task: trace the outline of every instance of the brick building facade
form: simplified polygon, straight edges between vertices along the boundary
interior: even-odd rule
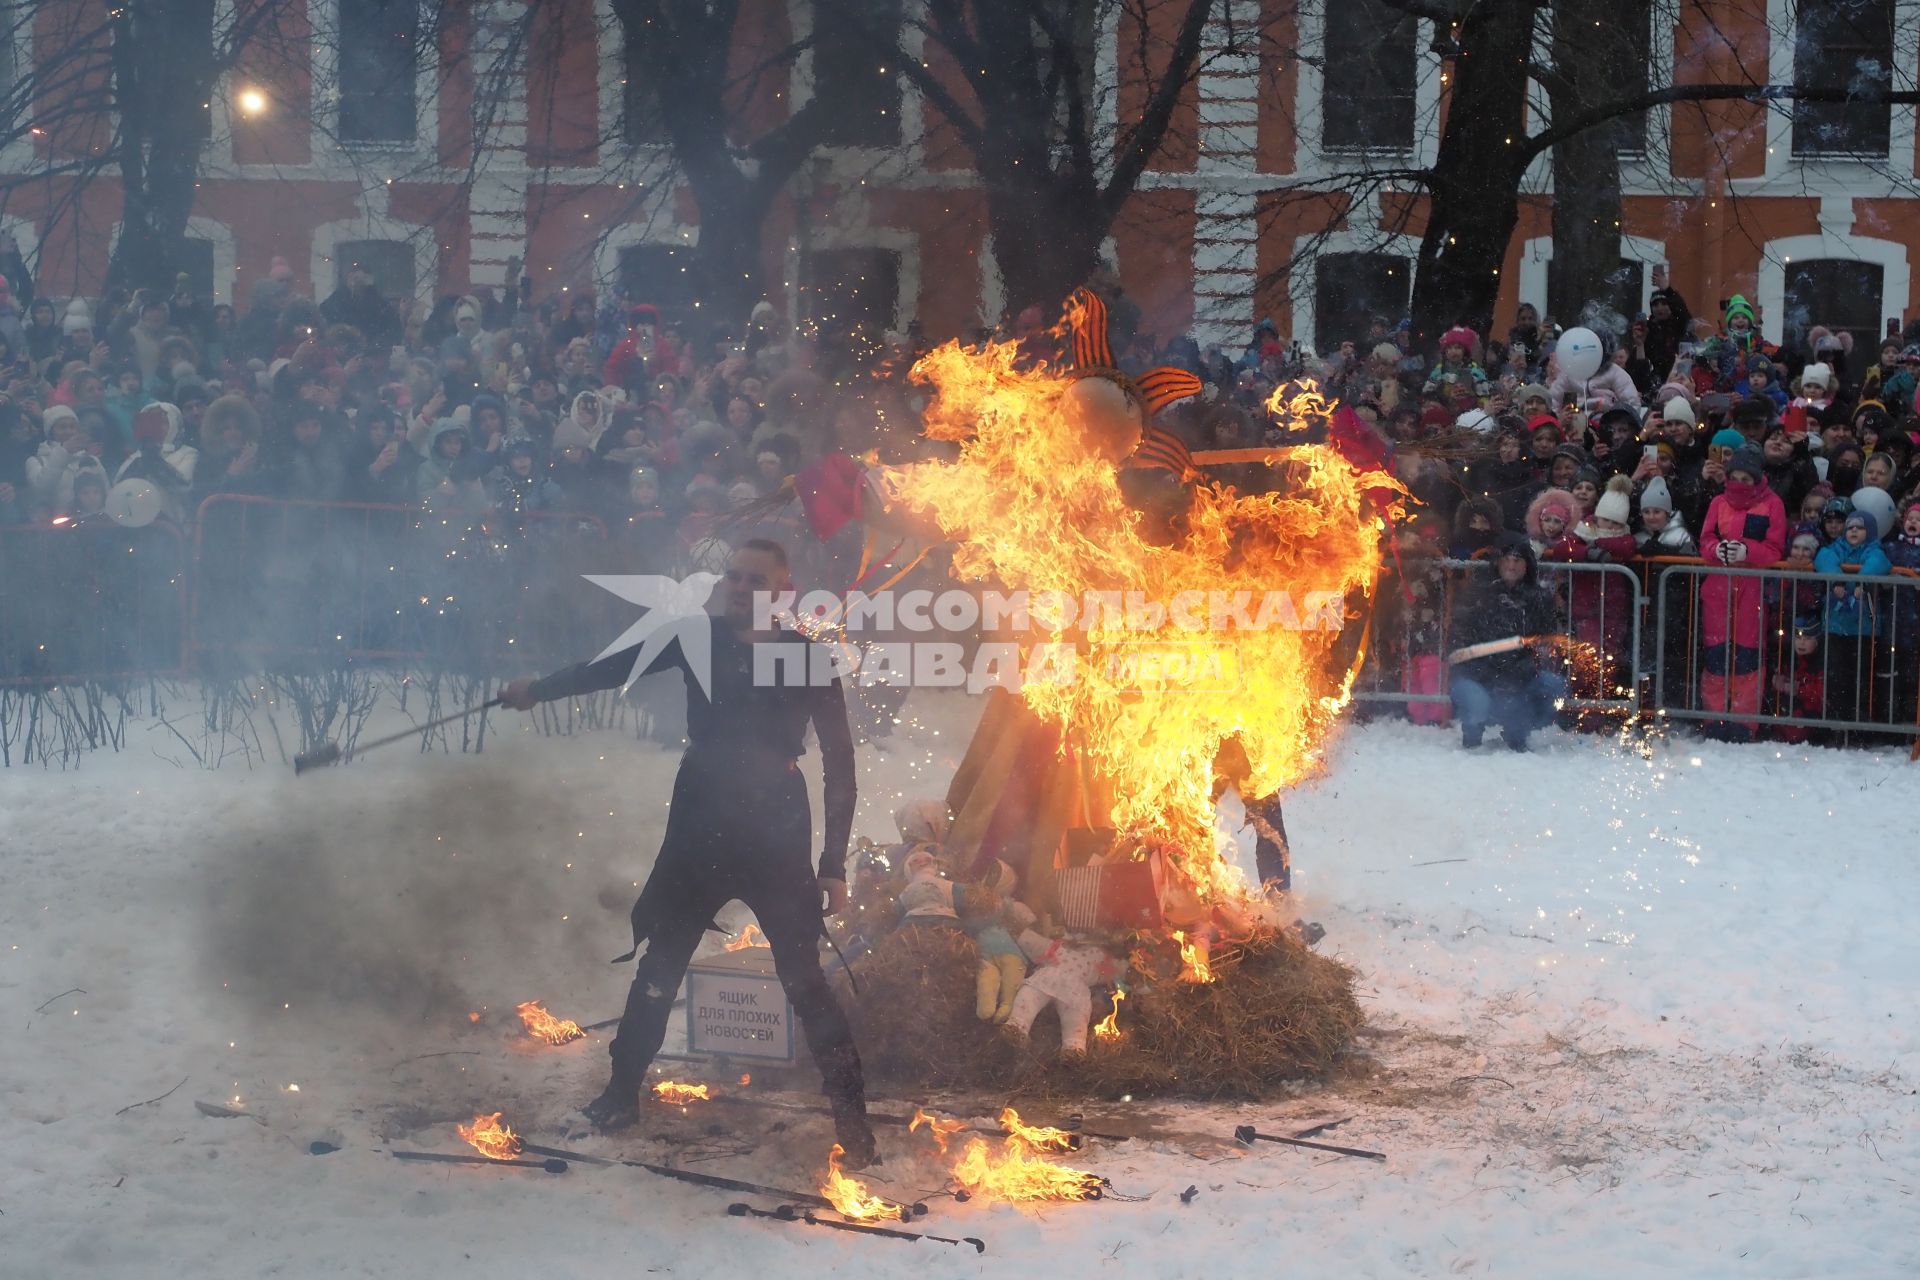
[[[405,33],[424,13],[419,0],[298,0],[280,17],[275,58],[243,62],[216,98],[192,235],[202,257],[194,271],[218,299],[244,303],[248,284],[282,256],[316,297],[332,291],[347,259],[366,260],[387,291],[424,298],[505,282],[510,260],[523,259],[541,294],[624,280],[634,294],[674,305],[700,215],[648,128],[609,0],[492,0],[439,12],[443,64],[405,56]],[[1402,311],[1421,228],[1421,198],[1389,185],[1355,201],[1336,191],[1357,168],[1431,162],[1449,74],[1432,22],[1399,16],[1376,0],[1221,0],[1207,33],[1201,72],[1183,97],[1166,144],[1113,229],[1108,250],[1151,330],[1237,344],[1260,316],[1311,346],[1368,313]],[[1619,305],[1638,307],[1653,263],[1671,262],[1674,282],[1702,314],[1736,291],[1757,301],[1769,336],[1815,320],[1868,336],[1912,308],[1920,149],[1913,106],[1716,104],[1654,110],[1620,128],[1624,200]],[[885,123],[848,129],[798,176],[766,224],[763,266],[788,313],[811,305],[802,282],[890,328],[916,321],[935,337],[999,320],[1002,298],[980,189],[932,107],[897,80],[863,91]],[[1622,27],[1644,42],[1648,83],[1734,80],[1779,83],[1868,75],[1910,90],[1920,69],[1920,0],[1622,0]],[[97,294],[119,212],[112,179],[75,189],[49,177],[12,185],[2,215],[51,294]],[[1502,304],[1545,303],[1552,254],[1548,165],[1537,165],[1503,271]],[[763,122],[860,71],[841,50],[812,44],[760,85],[744,113]],[[1112,118],[1135,108],[1122,70],[1134,55],[1114,18],[1092,35],[1101,108]],[[69,127],[0,149],[0,172],[30,176],[87,143]],[[812,17],[808,0],[760,0],[753,35],[762,49],[805,40]],[[48,0],[16,34],[13,66],[51,56],[72,0]],[[1305,239],[1319,236],[1317,257],[1285,269]]]

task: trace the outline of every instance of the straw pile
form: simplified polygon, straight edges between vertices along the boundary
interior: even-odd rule
[[[1120,1009],[1118,1040],[1090,1039],[1085,1057],[1058,1057],[1059,1030],[1052,1012],[1043,1013],[1026,1045],[974,1017],[976,957],[970,939],[955,931],[907,929],[888,935],[854,965],[859,992],[843,991],[864,1062],[873,1078],[923,1088],[983,1088],[1056,1097],[1260,1098],[1287,1081],[1321,1076],[1331,1068],[1362,1022],[1350,968],[1310,950],[1290,935],[1270,932],[1214,954],[1215,982],[1199,985],[1179,980],[1177,957],[1169,964],[1161,943],[1139,940],[1129,994]],[[1104,1017],[1109,1007],[1101,1000],[1094,1018]]]

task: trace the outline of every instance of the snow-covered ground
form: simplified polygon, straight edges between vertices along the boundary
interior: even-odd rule
[[[1920,1274],[1920,1141],[1916,1127],[1920,771],[1904,754],[1660,742],[1646,756],[1607,740],[1550,735],[1532,755],[1461,751],[1449,733],[1380,723],[1344,734],[1326,777],[1287,801],[1301,909],[1362,976],[1373,1072],[1262,1107],[1155,1107],[1107,1117],[1162,1136],[1086,1152],[1081,1162],[1138,1200],[1020,1210],[935,1200],[923,1230],[985,1239],[987,1254],[725,1217],[728,1196],[613,1167],[543,1173],[402,1164],[385,1146],[457,1150],[451,1119],[497,1108],[534,1140],[650,1159],[671,1149],[704,1171],[790,1186],[812,1186],[828,1139],[823,1126],[797,1117],[782,1131],[721,1107],[648,1125],[677,1140],[563,1141],[565,1115],[602,1082],[604,1041],[541,1049],[516,1033],[511,1006],[532,997],[584,1022],[619,1011],[625,913],[660,833],[671,757],[616,733],[559,741],[509,731],[479,759],[387,753],[297,781],[283,768],[200,772],[162,762],[160,734],[70,772],[0,771],[0,1273],[9,1276],[674,1276],[1116,1274],[1147,1276],[1906,1276]],[[933,702],[909,738],[862,755],[863,831],[884,838],[898,797],[939,790],[967,731],[965,706]],[[1235,1150],[1235,1123],[1281,1132],[1352,1116],[1323,1140],[1388,1152],[1385,1165],[1271,1145]],[[883,1187],[903,1195],[939,1185],[922,1138],[888,1130]],[[247,1118],[202,1117],[194,1100],[237,1102]]]

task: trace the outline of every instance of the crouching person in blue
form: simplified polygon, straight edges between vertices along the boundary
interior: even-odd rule
[[[1551,723],[1557,703],[1566,695],[1566,681],[1559,673],[1540,669],[1532,647],[1523,645],[1454,664],[1450,689],[1465,748],[1478,747],[1489,723],[1498,723],[1510,749],[1524,752],[1530,732]],[[1509,532],[1494,543],[1494,576],[1461,593],[1454,607],[1451,637],[1456,652],[1467,647],[1514,638],[1544,636],[1561,631],[1555,597],[1538,582],[1534,552],[1526,536]]]

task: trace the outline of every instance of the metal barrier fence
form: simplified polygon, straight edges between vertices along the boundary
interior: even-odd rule
[[[42,687],[56,684],[184,674],[190,653],[186,637],[189,568],[184,540],[170,525],[125,529],[103,516],[51,525],[0,528],[0,687]]]
[[[1779,726],[1797,740],[1812,730],[1920,735],[1920,578],[1905,574],[1875,575],[1673,563],[1660,570],[1656,630],[1663,640],[1662,660],[1656,665],[1653,700],[1667,715],[1748,730],[1760,725]]]
[[[1410,718],[1423,723],[1439,723],[1449,719],[1451,669],[1445,658],[1456,646],[1452,641],[1453,619],[1461,595],[1494,570],[1490,560],[1423,560],[1408,556],[1402,563],[1402,575],[1384,575],[1377,592],[1373,644],[1352,696],[1358,701],[1407,705]],[[1537,580],[1556,595],[1566,643],[1541,651],[1542,667],[1557,670],[1569,681],[1565,705],[1579,711],[1630,713],[1638,709],[1644,676],[1643,625],[1645,598],[1635,568],[1625,564],[1542,562]]]
[[[596,651],[614,635],[611,597],[581,579],[584,573],[621,571],[608,549],[605,525],[595,516],[547,512],[525,513],[509,521],[483,513],[437,513],[410,506],[278,500],[244,495],[215,495],[202,502],[196,524],[189,631],[192,657],[199,669],[231,669],[296,658],[355,662],[438,660],[457,672],[531,668]]]

